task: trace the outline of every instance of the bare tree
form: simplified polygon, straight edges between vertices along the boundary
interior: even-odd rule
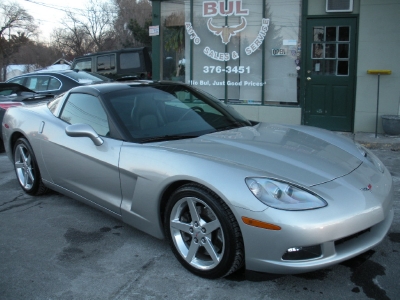
[[[2,74],[4,80],[6,75],[6,69],[10,62],[12,54],[18,52],[18,49],[25,43],[29,42],[29,37],[34,35],[37,31],[37,27],[34,23],[33,17],[27,13],[25,9],[21,8],[18,3],[8,2],[10,3],[0,3],[0,65],[3,70]]]
[[[113,32],[113,25],[115,17],[115,11],[113,6],[107,2],[102,2],[102,0],[90,0],[88,5],[85,10],[83,14],[84,18],[79,20],[78,23],[83,29],[92,39],[97,49],[97,51],[106,50],[107,46],[109,47],[111,40],[111,44],[114,35]],[[68,17],[73,17],[70,13]]]
[[[67,55],[80,56],[88,53],[112,49],[116,47],[116,41],[113,27],[115,16],[115,7],[108,2],[101,0],[90,0],[86,8],[80,11],[74,11],[72,10],[66,11],[66,16],[61,22],[61,27],[54,30],[52,36],[52,44],[58,49],[63,49],[63,52]]]
[[[27,37],[37,32],[37,26],[33,23],[34,21],[33,17],[27,13],[25,9],[21,8],[18,3],[8,2],[10,3],[0,3],[0,16],[1,20],[0,25],[0,37],[7,39],[7,35],[10,36],[18,32],[24,32]]]
[[[13,63],[29,65],[34,65],[36,69],[45,67],[50,65],[60,58],[64,56],[62,52],[59,51],[53,47],[51,47],[39,42],[35,42],[30,40],[29,42],[21,46],[17,53],[13,54],[12,59]]]
[[[60,23],[64,26],[61,28],[57,28],[53,31],[52,36],[52,45],[64,53],[64,55],[81,56],[87,53],[92,52],[94,48],[94,44],[91,38],[79,24],[77,20],[72,16],[72,18],[66,19]]]
[[[115,0],[111,3],[104,0],[90,0],[86,8],[80,11],[74,10],[67,11],[65,17],[61,22],[61,27],[54,30],[52,36],[52,45],[61,51],[67,56],[80,56],[89,53],[124,47],[149,46],[151,39],[145,38],[148,33],[148,27],[151,23],[151,17],[152,9],[150,0]]]

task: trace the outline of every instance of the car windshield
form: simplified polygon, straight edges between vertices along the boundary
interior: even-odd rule
[[[130,88],[108,93],[105,96],[107,102],[116,115],[123,128],[129,133],[133,141],[140,143],[196,137],[204,134],[247,126],[251,126],[251,122],[240,115],[232,108],[212,96],[202,93],[193,88],[183,85],[159,84],[152,86],[132,86]]]
[[[68,77],[77,82],[83,84],[89,84],[101,82],[106,81],[104,80],[98,76],[95,76],[86,72],[82,71],[71,71],[73,70],[66,72],[62,73],[63,75]]]

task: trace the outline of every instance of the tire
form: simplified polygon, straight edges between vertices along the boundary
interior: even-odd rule
[[[6,152],[5,151],[4,143],[1,137],[0,138],[0,153]]]
[[[44,194],[47,190],[42,181],[41,176],[34,153],[28,141],[24,138],[19,138],[15,144],[13,153],[14,161],[14,167],[18,181],[21,187],[27,194],[34,195],[39,195]]]
[[[212,279],[226,276],[241,268],[244,263],[244,251],[243,242],[239,226],[233,214],[226,204],[212,192],[198,184],[187,184],[176,190],[172,195],[167,203],[164,220],[164,224],[165,234],[169,242],[175,256],[184,267],[196,275],[206,278]]]

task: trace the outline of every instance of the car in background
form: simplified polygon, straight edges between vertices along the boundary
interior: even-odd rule
[[[7,80],[8,83],[16,83],[22,85],[35,92],[41,94],[49,94],[58,95],[65,92],[74,87],[84,85],[108,82],[112,81],[108,78],[100,75],[78,70],[57,70],[51,71],[45,70],[24,74]]]
[[[251,122],[221,101],[191,86],[174,82],[135,81],[130,83],[114,83],[77,87],[45,104],[14,107],[8,110],[3,120],[3,137],[7,155],[13,164],[20,187],[30,195],[41,195],[49,188],[95,207],[155,237],[167,239],[175,256],[182,265],[195,274],[208,278],[216,278],[228,275],[244,266],[249,270],[283,274],[309,272],[345,261],[369,250],[381,242],[390,228],[394,215],[393,203],[394,191],[391,174],[375,155],[350,139],[326,130],[306,126]]]
[[[5,113],[8,108],[15,106],[19,106],[23,105],[36,103],[41,102],[46,102],[54,97],[54,95],[48,94],[39,94],[19,84],[13,83],[0,83],[0,125],[2,121]],[[0,128],[0,153],[4,151],[4,146],[2,138],[2,125]]]
[[[117,50],[101,52],[90,54],[80,57],[75,58],[71,66],[71,69],[91,72],[103,75],[114,80],[122,80],[126,78],[131,79],[152,79],[152,63],[150,53],[146,47],[140,47],[138,48],[129,48]]]

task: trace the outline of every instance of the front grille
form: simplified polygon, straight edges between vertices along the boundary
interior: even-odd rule
[[[341,245],[342,244],[348,241],[359,237],[364,234],[368,232],[370,232],[370,228],[369,228],[362,231],[358,232],[354,234],[343,238],[336,241],[335,242],[335,246]]]

